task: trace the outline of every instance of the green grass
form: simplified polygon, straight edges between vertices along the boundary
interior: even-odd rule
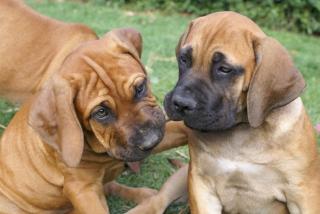
[[[156,12],[141,12],[132,14],[132,12],[114,8],[110,8],[104,5],[68,3],[56,3],[44,1],[40,3],[36,0],[27,0],[28,4],[41,13],[54,18],[70,22],[81,22],[91,27],[100,35],[114,28],[130,26],[139,30],[142,34],[144,42],[143,55],[143,61],[147,68],[151,79],[153,90],[161,104],[166,92],[170,90],[174,85],[177,78],[177,65],[175,61],[175,54],[174,50],[180,35],[185,29],[192,16],[172,15],[166,15]],[[287,48],[293,56],[297,66],[303,74],[307,82],[308,86],[303,95],[303,99],[314,124],[320,121],[320,56],[320,40],[314,37],[279,31],[276,32],[265,29],[267,33],[276,38]],[[186,161],[186,159],[178,153],[187,154],[187,147],[182,149],[170,151],[150,157],[145,160],[140,173],[136,174],[126,171],[119,177],[118,181],[133,186],[146,186],[155,188],[159,188],[168,176],[175,170],[167,163],[167,158],[179,158]],[[134,205],[116,198],[112,198],[107,202],[111,208],[111,213],[117,214],[122,213]],[[6,125],[14,113],[15,107],[5,102],[0,102],[0,123]],[[171,206],[166,213],[176,213],[185,206]]]

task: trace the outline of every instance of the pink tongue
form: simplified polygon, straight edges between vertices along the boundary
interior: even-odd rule
[[[320,123],[316,125],[315,128],[317,133],[320,134]]]
[[[139,173],[140,171],[140,167],[141,163],[138,161],[136,162],[127,162],[127,164],[131,170],[132,171],[135,173]]]

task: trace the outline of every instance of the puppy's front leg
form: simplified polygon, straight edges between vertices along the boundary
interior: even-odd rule
[[[188,141],[188,134],[187,127],[180,121],[170,121],[166,123],[165,130],[165,135],[163,139],[152,151],[153,154],[159,153],[163,151],[182,146],[187,145]]]
[[[192,214],[220,214],[222,211],[222,206],[220,201],[216,195],[214,189],[212,192],[212,185],[211,183],[209,188],[208,185],[204,183],[203,179],[197,173],[193,172],[192,173],[192,169],[188,169],[190,170],[189,174],[189,178],[188,187],[189,195],[190,209]]]
[[[186,198],[187,194],[187,183],[188,165],[185,165],[172,175],[165,183],[161,188],[158,194],[152,196],[134,208],[130,210],[125,214],[141,214],[139,213],[148,214],[162,214],[165,210],[170,204],[172,202],[181,198]]]
[[[94,169],[78,168],[69,169],[65,175],[63,191],[66,196],[71,202],[73,206],[74,211],[71,213],[84,214],[109,214],[108,205],[107,207],[106,199],[103,193],[102,180],[102,175],[101,170]]]
[[[294,189],[296,190],[288,190],[285,192],[287,201],[287,206],[290,213],[291,214],[297,214],[301,213],[310,214],[316,214],[320,213],[320,206],[319,199],[317,196],[317,191],[320,191],[319,189],[319,185],[314,185],[313,187],[297,188]],[[311,184],[313,179],[309,179]]]

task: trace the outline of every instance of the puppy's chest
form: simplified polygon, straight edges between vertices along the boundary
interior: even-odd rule
[[[215,153],[211,153],[206,148],[195,156],[194,154],[193,164],[196,164],[198,178],[203,179],[204,184],[210,189],[214,189],[223,207],[224,211],[228,212],[245,213],[252,213],[250,211],[271,206],[275,200],[281,201],[285,202],[285,197],[281,190],[285,182],[281,172],[274,167],[272,163],[272,155],[260,153],[259,149],[254,148],[250,146],[244,149],[234,147],[227,145],[224,147],[218,147]]]

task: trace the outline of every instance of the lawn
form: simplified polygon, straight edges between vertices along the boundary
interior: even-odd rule
[[[174,53],[175,47],[180,35],[186,27],[188,22],[195,17],[176,14],[163,14],[159,12],[134,12],[117,8],[111,8],[102,4],[56,3],[51,1],[27,0],[28,4],[41,13],[54,18],[70,22],[81,22],[91,27],[100,35],[114,28],[132,26],[141,32],[144,40],[143,47],[143,61],[150,75],[153,90],[158,99],[159,103],[161,103],[166,92],[172,88],[177,78],[177,66]],[[307,87],[303,95],[303,99],[314,124],[320,121],[320,40],[319,38],[287,32],[277,31],[270,31],[265,29],[266,32],[280,41],[290,52],[294,58],[296,65],[304,75],[307,83]],[[180,148],[182,149],[167,152],[147,158],[142,166],[140,173],[136,174],[126,170],[117,181],[133,186],[146,186],[155,188],[159,188],[165,180],[175,169],[167,163],[167,158],[176,158],[187,161],[187,148]],[[116,198],[112,198],[107,202],[111,208],[111,213],[118,214],[123,213],[134,205]],[[15,112],[16,108],[5,102],[0,102],[0,123],[6,125]],[[183,209],[185,206],[173,206],[168,209],[166,213],[177,213],[179,209]]]

